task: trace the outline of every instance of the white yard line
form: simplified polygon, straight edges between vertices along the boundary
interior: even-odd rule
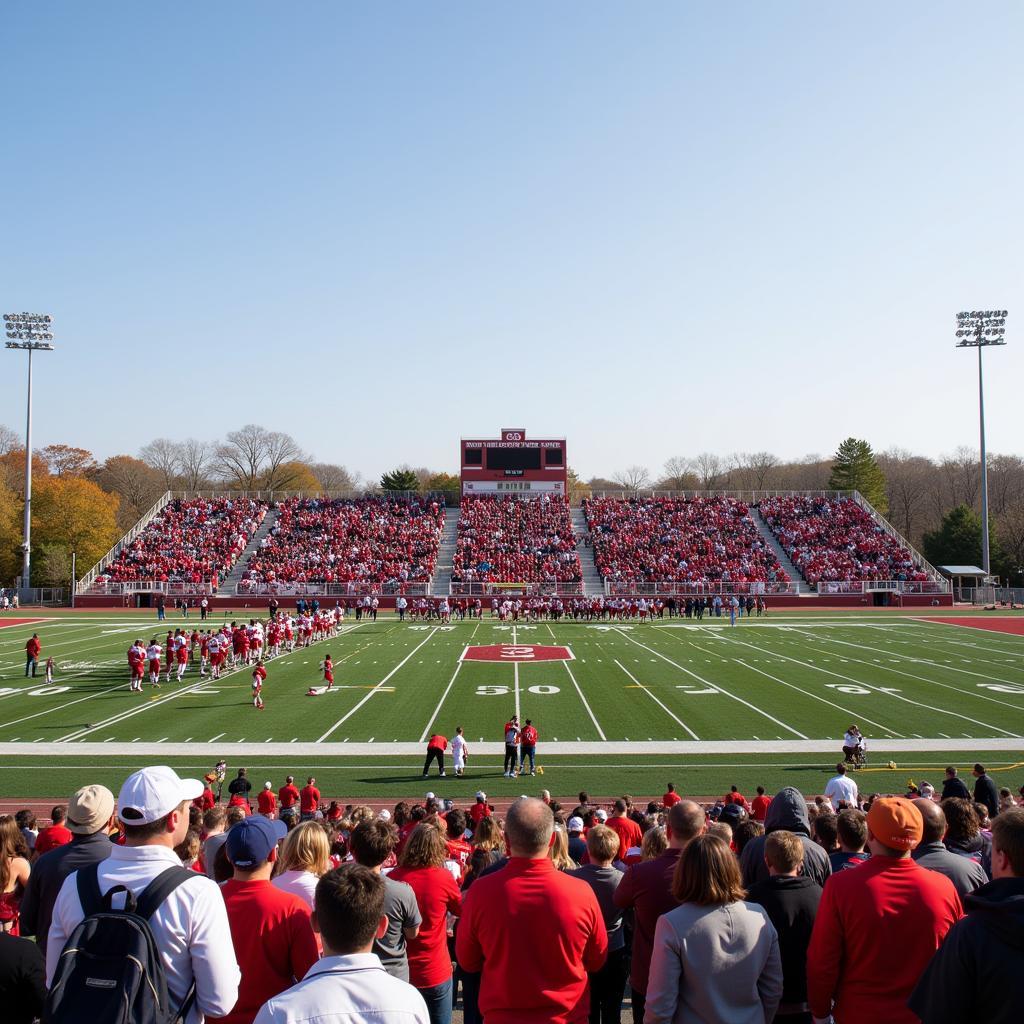
[[[606,741],[606,736],[594,714],[579,685],[569,666],[568,661],[563,661],[562,663],[573,683],[579,697],[602,741]],[[550,751],[550,747],[546,746],[545,749]]]
[[[519,668],[519,662],[513,662],[514,674],[514,696],[515,714],[518,721],[521,709],[520,706]]]
[[[655,655],[679,670],[728,697],[740,703],[802,739],[809,739],[803,733],[738,696],[730,692],[679,664],[655,649],[643,644],[624,633],[620,628],[617,632],[631,642]]]
[[[615,664],[632,680],[635,685],[641,689],[695,740],[699,740],[699,736],[684,722],[679,718],[646,686],[639,681],[621,662],[616,659]]]
[[[428,739],[434,723],[446,699],[454,684],[463,664],[461,657],[457,663],[456,668],[451,678],[429,720],[421,736],[420,741],[422,743]]]
[[[378,693],[385,684],[436,634],[438,627],[433,627],[428,635],[393,669],[350,710],[344,715],[315,742],[322,743],[346,721],[362,707],[374,694]]]

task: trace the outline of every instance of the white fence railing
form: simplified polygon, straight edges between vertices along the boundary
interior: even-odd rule
[[[817,594],[824,596],[839,594],[867,594],[877,592],[886,592],[904,595],[936,595],[949,593],[950,587],[949,582],[941,579],[926,581],[891,580],[845,581],[822,581],[816,585]]]
[[[580,582],[563,583],[552,582],[453,582],[449,586],[449,594],[456,596],[503,596],[552,595],[580,595],[584,593],[584,585]]]
[[[167,490],[139,520],[110,550],[94,567],[79,580],[76,586],[76,593],[81,594],[87,593],[96,579],[111,562],[115,560],[116,556],[137,537],[172,498],[172,493]]]
[[[143,581],[136,580],[123,582],[97,581],[91,584],[87,590],[78,589],[79,596],[125,597],[140,594],[152,594],[172,597],[203,596],[213,596],[217,591],[212,583],[192,583],[149,580]]]
[[[334,597],[389,596],[401,594],[408,596],[420,596],[428,594],[430,585],[426,582],[413,583],[393,581],[382,583],[363,583],[359,582],[327,583],[320,582],[294,583],[279,582],[275,583],[252,582],[243,580],[233,588],[234,595],[240,597]]]
[[[606,581],[604,587],[606,596],[651,596],[656,597],[734,595],[799,595],[799,584],[791,582],[763,582],[759,581],[741,582],[700,582],[678,581],[644,582]]]

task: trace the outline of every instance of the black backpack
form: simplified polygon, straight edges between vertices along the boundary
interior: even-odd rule
[[[78,894],[85,916],[69,937],[58,961],[42,1018],[45,1024],[80,1024],[86,1022],[109,1024],[177,1024],[186,1018],[196,995],[194,983],[178,1011],[172,1009],[163,962],[148,919],[175,889],[196,874],[182,867],[170,867],[151,881],[137,898],[121,884],[101,895],[97,863],[79,870],[76,875]],[[112,897],[125,892],[124,910],[112,909]]]

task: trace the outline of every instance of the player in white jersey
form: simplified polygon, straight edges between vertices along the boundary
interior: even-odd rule
[[[454,771],[456,776],[463,776],[466,762],[466,756],[468,752],[464,736],[462,726],[456,728],[456,731],[452,741],[452,751]]]
[[[149,665],[149,674],[151,683],[154,687],[159,688],[159,682],[161,667],[160,661],[162,648],[155,638],[154,638],[146,650],[146,655]]]
[[[225,640],[222,634],[218,633],[214,633],[210,638],[208,642],[208,652],[211,671],[211,679],[220,679],[220,668],[223,660],[222,653],[225,649]]]
[[[175,639],[175,655],[177,663],[177,681],[181,683],[187,667],[189,640],[183,633]]]

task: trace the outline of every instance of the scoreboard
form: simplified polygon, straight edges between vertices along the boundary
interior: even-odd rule
[[[563,495],[567,494],[567,463],[564,439],[528,440],[523,428],[502,428],[499,440],[462,439],[460,457],[462,494],[466,495],[485,494],[521,494],[526,495],[547,493]]]

